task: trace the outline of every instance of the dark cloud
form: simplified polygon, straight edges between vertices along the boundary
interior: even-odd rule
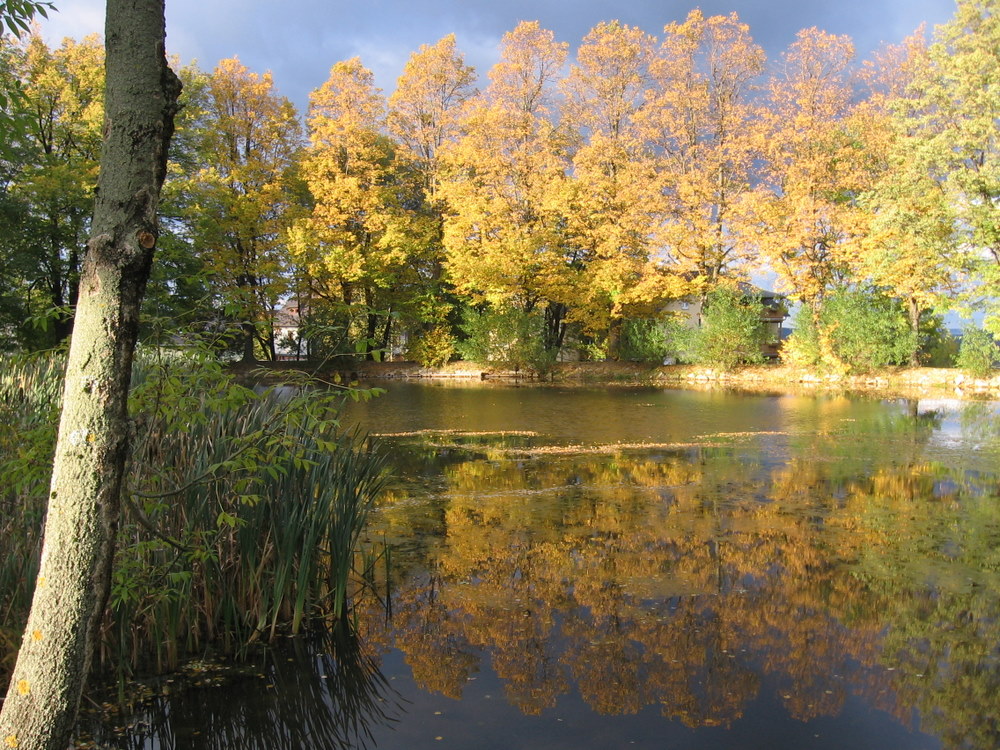
[[[454,31],[468,60],[483,76],[495,59],[500,37],[522,20],[537,20],[574,48],[598,22],[616,19],[658,36],[666,23],[683,20],[694,6],[708,15],[738,13],[772,60],[776,60],[802,29],[814,26],[833,33],[851,35],[862,58],[883,42],[898,42],[924,22],[931,26],[946,22],[954,11],[954,0],[840,0],[831,3],[814,0],[705,0],[695,3],[672,0],[420,0],[368,0],[361,2],[306,0],[168,0],[168,47],[187,61],[197,59],[202,68],[211,69],[219,59],[236,55],[252,70],[271,70],[281,91],[304,107],[309,92],[324,81],[333,62],[358,55],[375,72],[380,86],[391,91],[408,56],[422,44],[429,44]],[[53,36],[80,36],[96,29],[60,28]],[[101,8],[101,0],[78,0],[74,6]]]
[[[357,54],[375,71],[381,86],[391,91],[407,57],[422,44],[432,43],[453,31],[468,59],[483,75],[496,58],[496,49],[502,35],[522,20],[537,20],[574,48],[597,23],[616,19],[658,36],[666,24],[684,19],[695,4],[673,0],[573,0],[507,0],[503,2],[456,0],[427,0],[418,4],[393,0],[371,0],[363,9],[338,2],[331,6],[315,3],[316,12],[298,16],[299,32],[281,34],[289,54],[272,57],[271,67],[288,66],[288,79],[311,80],[310,88],[322,82],[331,63]],[[773,61],[794,41],[799,30],[815,26],[833,33],[851,35],[861,57],[870,54],[882,42],[898,42],[924,22],[932,26],[946,21],[954,11],[953,0],[840,0],[834,3],[811,0],[706,0],[697,5],[707,15],[737,13]],[[318,36],[322,38],[319,46],[307,41]]]

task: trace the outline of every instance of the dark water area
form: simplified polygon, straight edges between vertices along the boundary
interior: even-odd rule
[[[982,749],[1000,747],[1000,417],[995,403],[631,389],[472,387],[391,383],[384,397],[348,406],[343,421],[383,437],[395,476],[371,519],[366,543],[390,548],[388,611],[372,598],[358,602],[351,631],[281,644],[239,678],[161,696],[126,738],[105,747],[156,748],[370,747],[375,748],[807,748]]]

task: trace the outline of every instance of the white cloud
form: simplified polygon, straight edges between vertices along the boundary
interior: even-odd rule
[[[56,11],[50,11],[48,19],[38,18],[42,36],[50,46],[57,46],[66,37],[80,39],[94,33],[103,34],[105,15],[104,3],[99,0],[77,0],[71,4],[59,3]]]

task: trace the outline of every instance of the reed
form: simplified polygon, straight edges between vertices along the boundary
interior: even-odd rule
[[[359,548],[359,535],[383,480],[384,461],[370,441],[340,428],[336,414],[343,397],[360,395],[303,383],[257,391],[236,384],[211,358],[194,352],[166,353],[157,351],[137,360],[132,399],[135,434],[101,654],[101,663],[124,674],[139,666],[160,670],[173,669],[182,657],[214,645],[229,653],[281,632],[298,632],[317,617],[329,623],[344,617],[353,595],[366,585],[361,569],[377,551]],[[61,372],[55,364],[9,364],[0,380],[0,404],[8,423],[38,428],[33,449],[18,448],[17,427],[0,432],[0,478],[26,468],[26,454],[34,455],[34,473],[21,478],[17,491],[4,489],[0,507],[0,527],[7,539],[0,560],[0,648],[10,654],[27,611],[36,570]]]

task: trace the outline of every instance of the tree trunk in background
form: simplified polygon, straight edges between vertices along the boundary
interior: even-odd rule
[[[391,340],[391,335],[393,319],[391,305],[388,311],[387,309],[385,324],[383,330],[381,342],[382,357],[382,361],[392,361]]]
[[[68,745],[108,593],[128,435],[127,399],[141,300],[148,280],[157,233],[156,214],[180,83],[167,65],[164,53],[164,0],[108,0],[106,20],[106,65],[105,132],[92,236],[81,276],[79,299],[68,362],[39,576],[28,621],[12,680],[0,716],[0,748],[64,750]]]
[[[909,363],[911,367],[920,367],[920,324],[922,316],[922,311],[920,305],[915,297],[910,297],[907,301],[907,308],[909,323],[916,339],[916,346],[911,354]]]
[[[242,350],[241,361],[245,363],[254,363],[258,361],[255,354],[256,332],[256,326],[251,322],[245,322],[241,324]]]

